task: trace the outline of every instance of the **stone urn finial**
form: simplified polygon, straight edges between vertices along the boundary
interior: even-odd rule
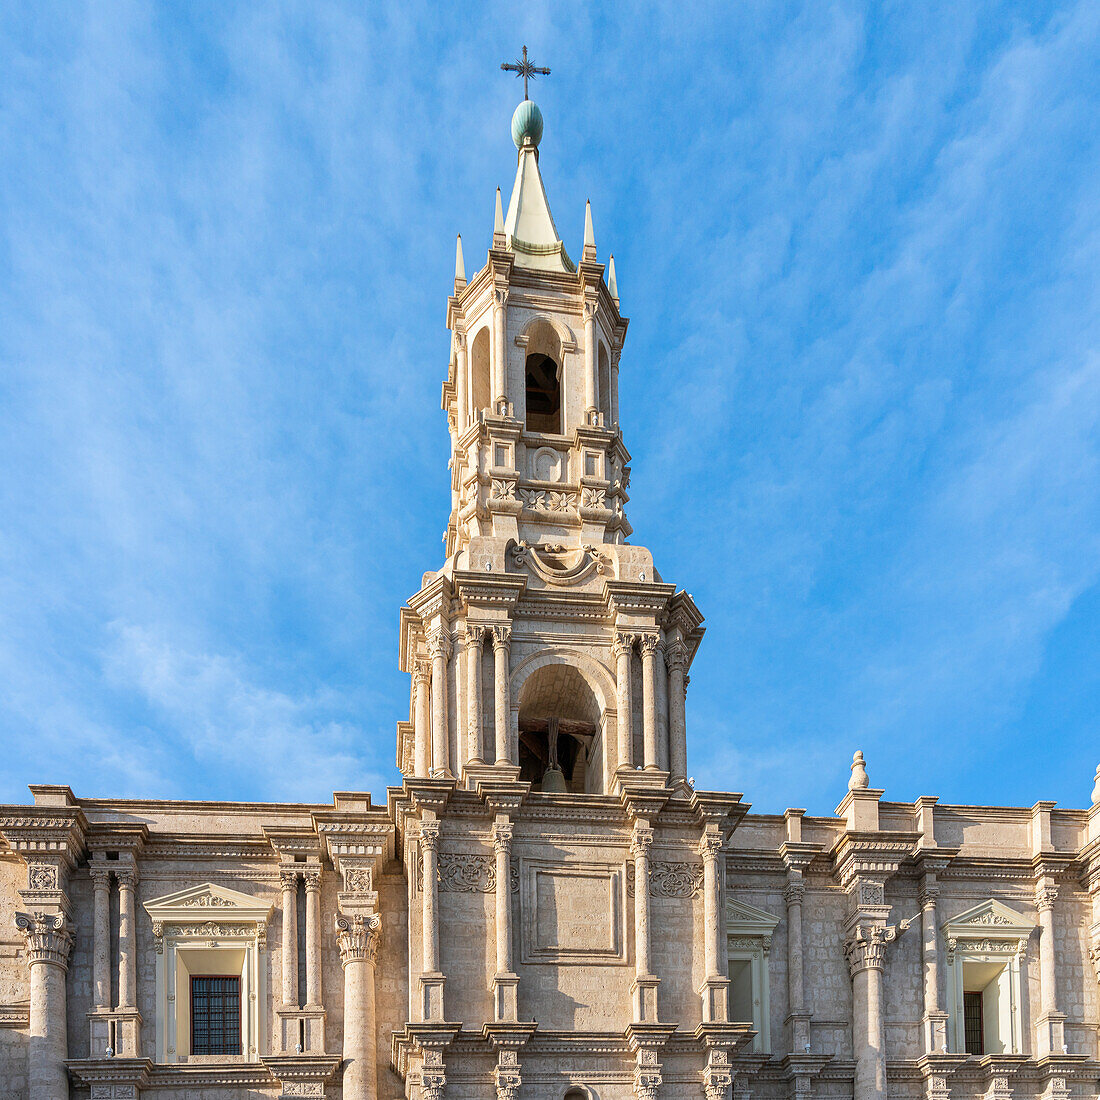
[[[1093,806],[1100,802],[1100,766],[1098,766],[1096,771],[1092,793],[1092,800]]]
[[[869,785],[869,780],[865,764],[864,756],[862,750],[857,750],[854,754],[851,769],[851,776],[848,785],[848,790],[867,789]]]

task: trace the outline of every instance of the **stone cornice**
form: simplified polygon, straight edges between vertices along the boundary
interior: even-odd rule
[[[831,851],[835,875],[839,883],[847,888],[864,876],[883,883],[897,872],[900,866],[912,852],[920,833],[888,832],[862,833],[846,831],[839,835]]]
[[[609,612],[617,622],[642,618],[647,618],[659,616],[676,592],[675,585],[652,581],[639,582],[604,579],[604,599]]]
[[[454,586],[457,598],[465,607],[468,613],[471,609],[482,610],[510,610],[514,608],[527,587],[526,575],[462,571],[454,572]]]
[[[450,581],[445,575],[438,575],[407,600],[408,606],[418,615],[425,628],[435,618],[449,619],[452,596]]]

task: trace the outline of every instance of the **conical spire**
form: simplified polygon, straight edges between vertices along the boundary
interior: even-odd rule
[[[574,272],[575,267],[566,252],[551,214],[538,162],[538,143],[542,135],[542,117],[533,103],[526,101],[513,118],[513,138],[518,150],[517,171],[504,226],[505,247],[512,249],[518,267],[560,272]]]
[[[617,306],[619,303],[619,297],[617,287],[617,281],[614,255],[611,254],[609,260],[608,283],[608,289]]]
[[[590,201],[586,200],[584,239],[582,258],[585,261],[595,261],[597,257],[591,211],[591,205]]]
[[[494,248],[507,248],[507,236],[505,230],[502,208],[501,191],[499,187],[496,190],[493,244]]]
[[[465,286],[467,281],[465,271],[461,235],[457,236],[456,248],[455,269],[455,274],[454,278],[456,290],[460,289]]]

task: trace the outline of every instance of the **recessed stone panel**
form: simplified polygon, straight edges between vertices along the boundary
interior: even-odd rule
[[[521,864],[522,956],[525,963],[552,962],[558,963],[619,964],[626,962],[623,916],[624,912],[624,877],[622,864],[570,863],[525,859]]]

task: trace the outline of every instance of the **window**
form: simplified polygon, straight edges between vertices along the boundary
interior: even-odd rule
[[[558,365],[552,358],[544,354],[537,353],[527,356],[525,377],[526,395],[526,420],[528,431],[557,434],[561,432],[561,398]]]
[[[981,991],[964,991],[964,1008],[965,1050],[967,1054],[981,1055],[985,1054],[983,1020],[983,996]]]
[[[240,978],[236,975],[192,975],[191,980],[191,1054],[196,1055],[239,1055],[241,1051],[240,1004]]]
[[[266,933],[272,906],[252,896],[217,885],[206,883],[142,903],[151,918],[155,947],[155,1017],[156,1061],[174,1065],[192,1058],[231,1059],[255,1062],[267,1053],[270,1031],[261,1018],[266,999]]]
[[[982,1055],[1017,1054],[1022,1052],[1023,1023],[1021,963],[1033,925],[1002,903],[990,899],[944,922],[942,931],[946,952],[947,976],[948,1044],[950,1052]]]
[[[770,1052],[770,1014],[768,962],[773,932],[780,921],[769,913],[730,897],[726,909],[727,933],[727,971],[729,979],[729,1018],[731,1022],[751,1024],[756,1033],[753,1043],[753,1052]]]

